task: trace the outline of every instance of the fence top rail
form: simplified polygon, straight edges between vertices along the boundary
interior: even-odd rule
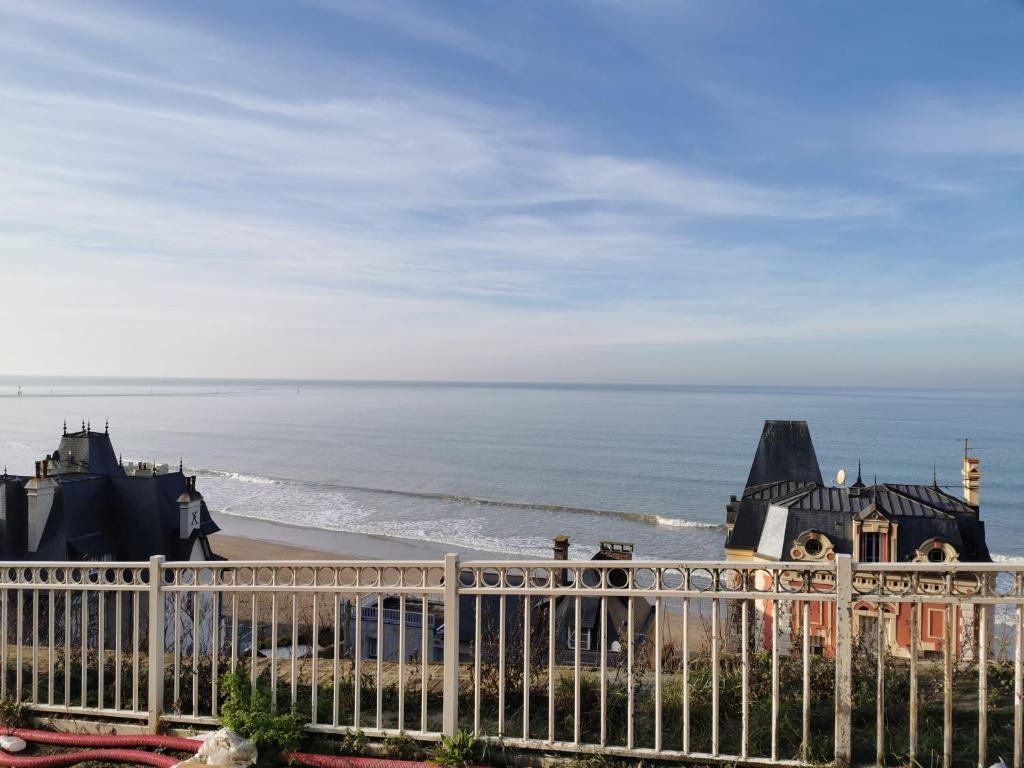
[[[835,564],[831,562],[745,561],[657,560],[499,560],[492,561],[477,560],[473,561],[459,561],[458,566],[462,569],[516,569],[573,570],[608,569],[697,570],[722,571],[810,571],[831,573],[835,571]]]
[[[915,563],[888,562],[882,563],[872,563],[854,562],[852,566],[855,577],[867,573],[873,574],[898,575],[910,573],[921,573],[945,575],[980,573],[993,573],[1024,572],[1024,561],[999,563],[993,562]]]

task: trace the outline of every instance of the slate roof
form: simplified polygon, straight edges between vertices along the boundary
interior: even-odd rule
[[[118,462],[108,433],[84,431],[63,434],[58,449],[47,457],[45,470],[34,482],[52,485],[53,494],[44,525],[37,547],[28,538],[30,509],[28,484],[33,478],[9,476],[0,477],[0,491],[4,502],[0,509],[0,554],[4,559],[87,560],[109,559],[138,561],[161,554],[169,560],[188,560],[198,537],[202,552],[212,558],[207,537],[218,530],[204,501],[200,501],[200,527],[181,536],[180,524],[181,514],[177,499],[186,488],[186,477],[181,471],[147,476],[129,476]]]
[[[727,520],[732,526],[726,541],[726,548],[755,551],[764,558],[787,560],[794,542],[805,531],[820,531],[831,540],[837,553],[853,554],[853,522],[877,512],[898,525],[896,558],[900,561],[912,560],[923,543],[933,538],[943,539],[955,547],[962,561],[990,561],[983,524],[977,510],[939,488],[927,485],[883,483],[870,486],[830,487],[823,485],[805,422],[766,422],[745,489],[740,499],[733,498],[727,508]],[[789,459],[777,454],[788,445],[797,451],[796,457]],[[777,476],[788,468],[797,473],[796,477]],[[818,480],[806,480],[812,474],[817,474]]]
[[[747,488],[782,481],[796,481],[822,483],[822,478],[807,423],[803,421],[776,421],[770,420],[765,422],[746,484]]]

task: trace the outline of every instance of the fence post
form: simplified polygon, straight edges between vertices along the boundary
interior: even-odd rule
[[[836,619],[835,668],[836,672],[835,689],[835,764],[837,768],[848,768],[851,763],[851,720],[852,674],[852,624],[853,592],[852,561],[849,555],[841,554],[836,557]]]
[[[442,734],[451,737],[456,734],[458,725],[459,661],[459,596],[458,589],[459,567],[457,554],[446,554],[444,564],[444,630],[443,689],[443,707]]]
[[[159,728],[164,698],[164,594],[162,590],[162,567],[165,557],[158,555],[150,558],[149,565],[148,604],[148,725],[150,733],[156,734]]]

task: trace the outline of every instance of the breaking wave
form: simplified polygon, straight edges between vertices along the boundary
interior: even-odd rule
[[[387,495],[444,502],[454,504],[529,510],[560,514],[588,515],[609,517],[648,525],[684,529],[725,530],[722,524],[679,518],[653,513],[587,507],[546,503],[501,500],[454,494],[411,491],[332,483],[292,481],[222,470],[200,469],[190,470],[202,475],[212,476],[254,485],[273,485],[284,484],[307,485],[313,488],[330,488],[338,490]]]

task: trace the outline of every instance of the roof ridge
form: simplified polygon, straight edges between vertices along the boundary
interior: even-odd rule
[[[906,499],[909,501],[926,506],[940,515],[950,519],[954,519],[954,516],[921,499],[916,498],[905,493],[901,492],[889,487],[887,483],[880,484],[887,489],[888,492]]]

